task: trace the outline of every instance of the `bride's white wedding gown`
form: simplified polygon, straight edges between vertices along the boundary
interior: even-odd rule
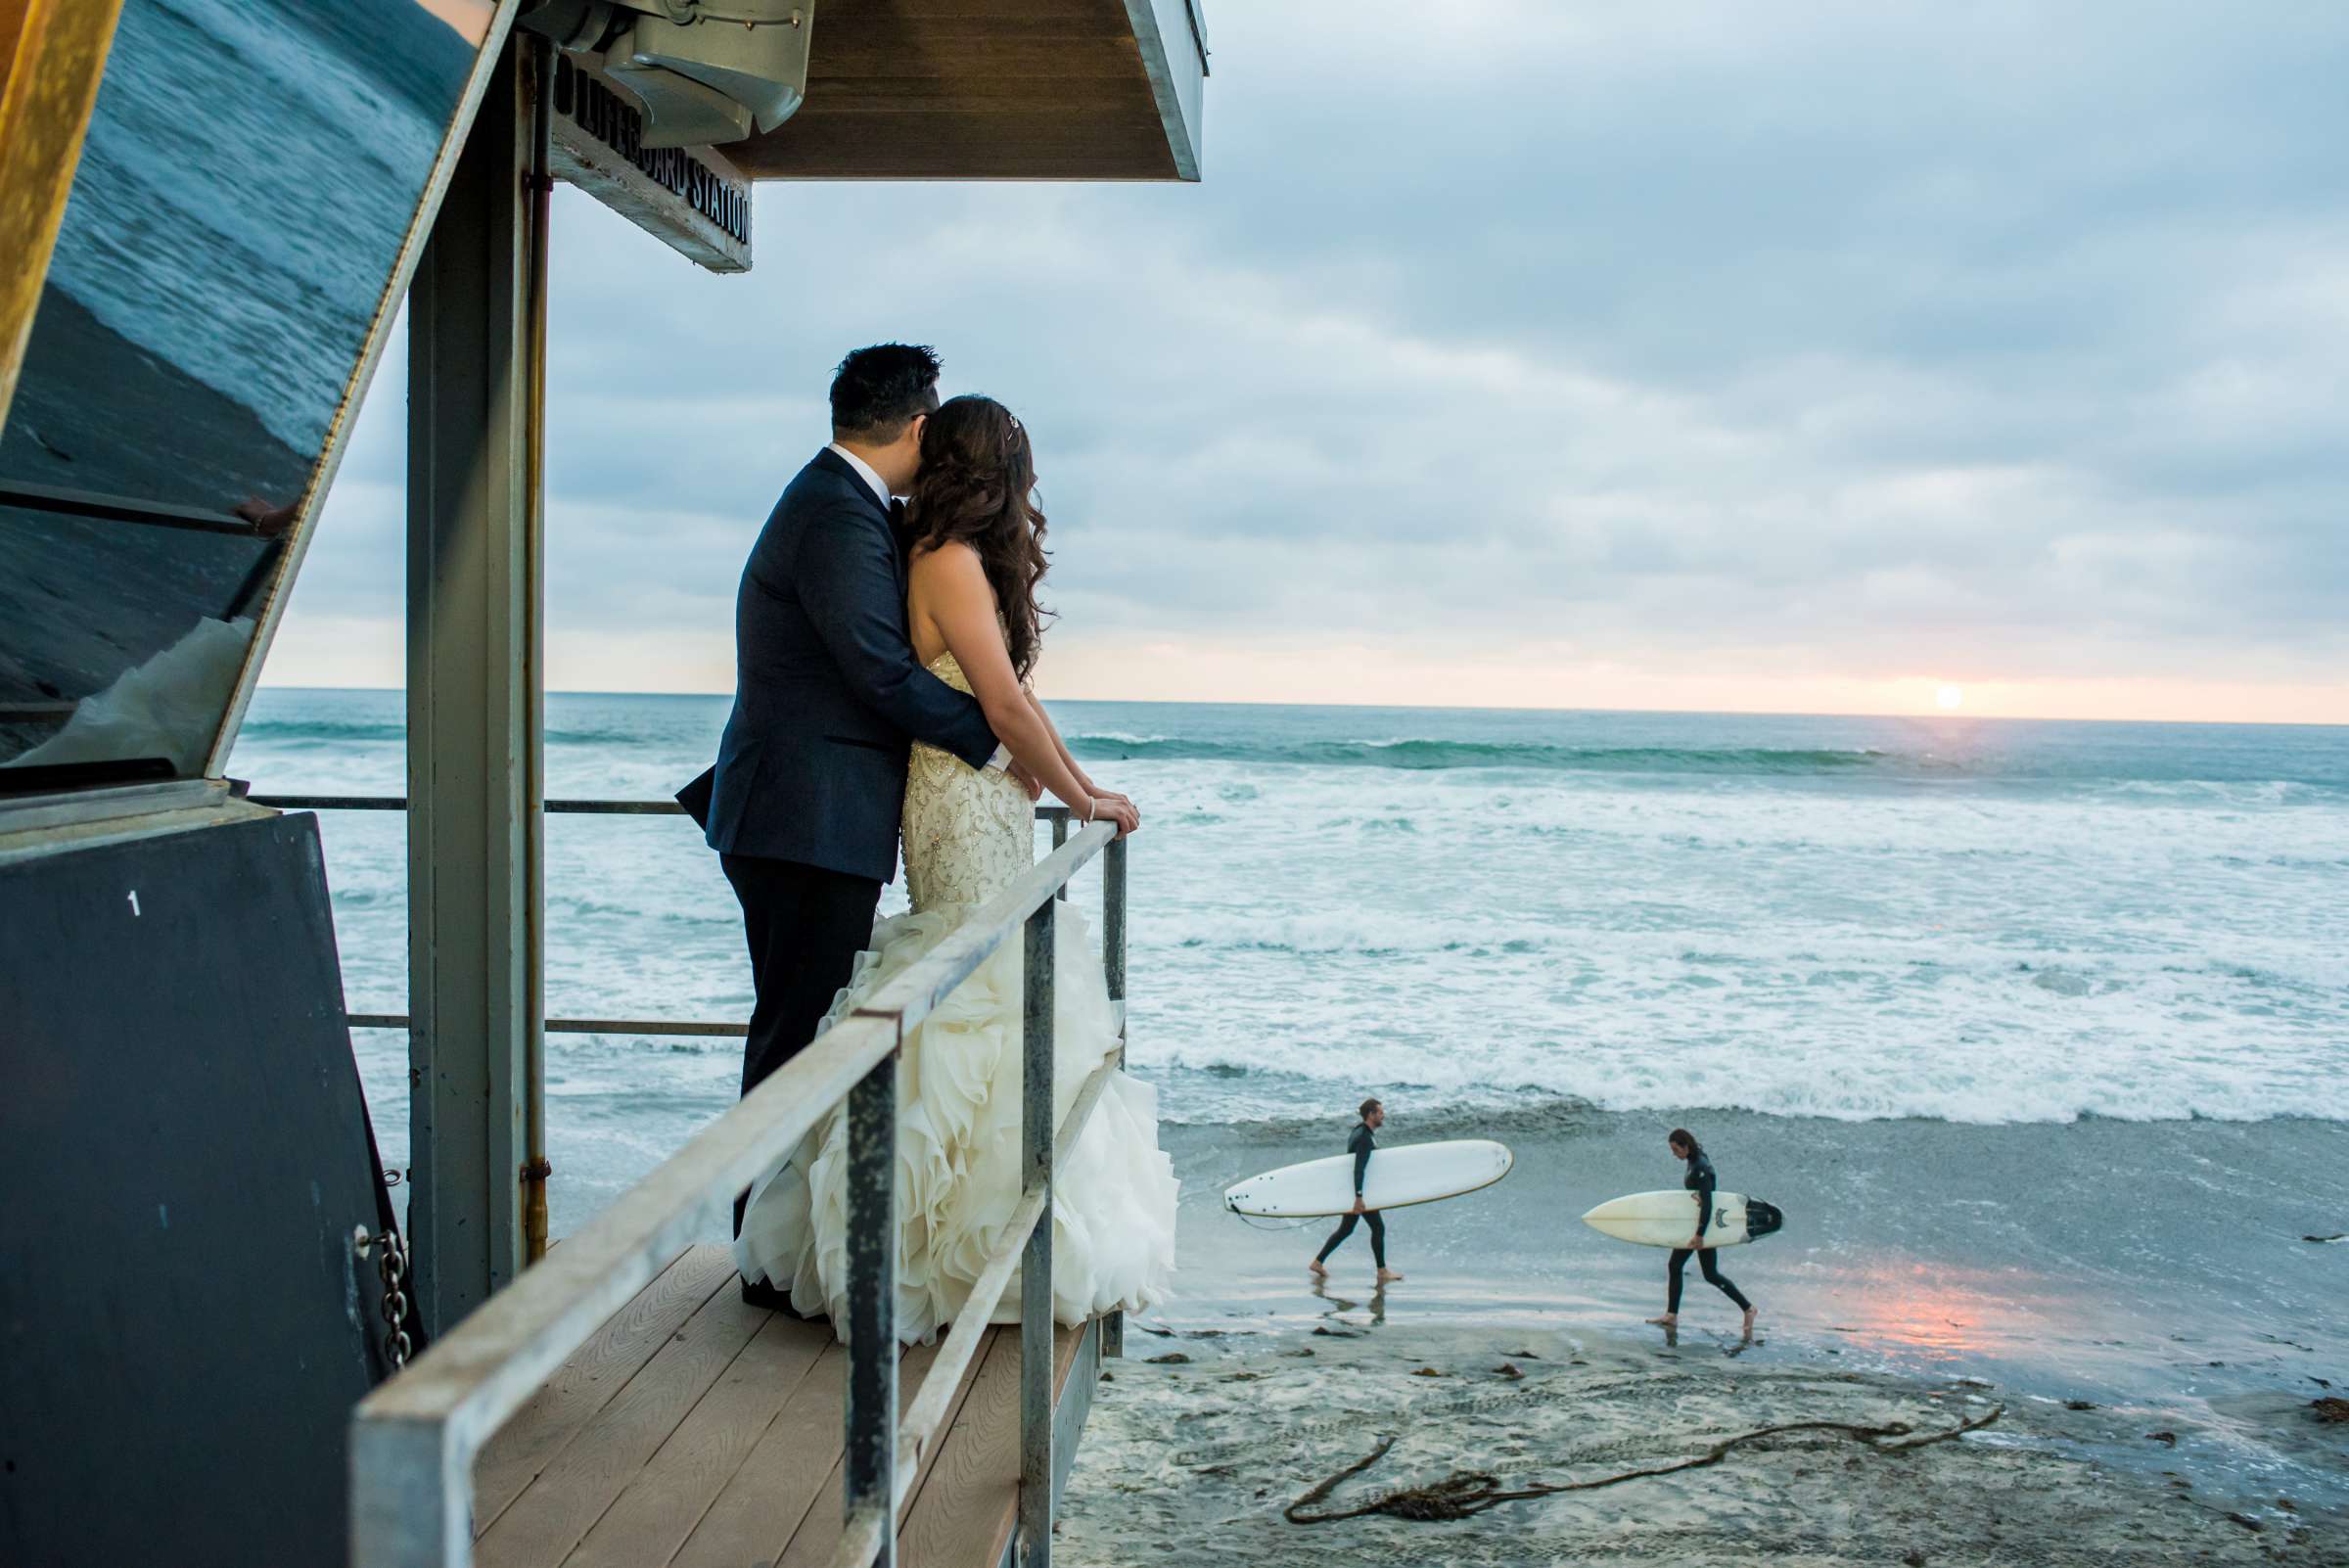
[[[927,1342],[950,1325],[1007,1223],[1020,1190],[1023,944],[1010,939],[930,1015],[901,1050],[898,1080],[897,1318],[901,1339]],[[1054,1181],[1052,1260],[1054,1315],[1068,1325],[1111,1310],[1135,1310],[1161,1300],[1174,1268],[1176,1180],[1158,1143],[1155,1088],[1117,1070]],[[828,1027],[950,932],[970,909],[1001,890],[1034,864],[1034,814],[1027,794],[1003,772],[978,772],[943,751],[913,746],[901,827],[911,913],[883,920],[822,1026]],[[735,1251],[742,1274],[789,1290],[795,1310],[846,1322],[846,1114],[841,1106],[822,1119],[788,1159],[754,1187]],[[1101,965],[1084,920],[1065,901],[1056,914],[1054,1125],[1060,1126],[1084,1082],[1117,1045]],[[959,691],[971,689],[952,654],[942,654],[929,669]],[[1016,1274],[996,1306],[995,1321],[1017,1321],[1020,1291]]]

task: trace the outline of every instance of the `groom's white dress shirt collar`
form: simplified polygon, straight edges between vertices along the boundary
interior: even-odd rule
[[[885,511],[890,510],[893,498],[886,483],[872,467],[854,453],[837,442],[830,442],[827,447],[848,463],[874,492]]]
[[[891,509],[893,500],[887,484],[874,469],[855,454],[837,442],[830,442],[827,448],[837,454],[857,473],[874,492],[886,512]],[[987,771],[999,771],[1008,767],[1012,760],[1008,746],[999,744],[987,765]]]

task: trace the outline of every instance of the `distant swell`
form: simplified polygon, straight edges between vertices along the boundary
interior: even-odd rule
[[[1471,768],[1525,768],[1544,770],[1651,773],[1813,774],[1917,765],[1917,760],[1872,749],[1836,749],[1587,747],[1519,743],[1426,740],[1254,742],[1106,733],[1070,736],[1070,744],[1080,756],[1107,760],[1209,761],[1436,770]]]
[[[299,720],[254,716],[243,724],[241,736],[292,746],[317,745],[349,742],[405,742],[405,721],[395,718],[374,719],[359,717],[344,719],[305,718]],[[574,746],[594,747],[608,752],[659,746],[662,738],[618,726],[549,724],[543,735],[549,747]]]
[[[363,718],[330,719],[311,717],[299,719],[280,719],[255,715],[243,725],[239,737],[296,745],[363,741],[402,742],[405,735],[405,723],[399,719],[372,720]]]

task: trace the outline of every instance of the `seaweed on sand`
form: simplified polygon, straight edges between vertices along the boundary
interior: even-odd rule
[[[1284,1517],[1296,1525],[1321,1524],[1377,1514],[1414,1521],[1461,1520],[1505,1502],[1531,1500],[1567,1493],[1597,1490],[1633,1480],[1661,1476],[1717,1464],[1741,1446],[1781,1434],[1817,1432],[1852,1440],[1878,1453],[1901,1453],[1959,1438],[1999,1420],[2005,1407],[2002,1404],[1979,1417],[1963,1420],[1952,1428],[1917,1438],[1906,1421],[1871,1427],[1833,1421],[1794,1422],[1764,1427],[1723,1439],[1692,1458],[1578,1482],[1556,1483],[1530,1482],[1522,1488],[1504,1489],[1492,1473],[1456,1470],[1435,1482],[1379,1492],[1354,1507],[1338,1510],[1316,1510],[1338,1486],[1373,1467],[1394,1447],[1395,1437],[1382,1438],[1368,1455],[1318,1483],[1284,1508]]]

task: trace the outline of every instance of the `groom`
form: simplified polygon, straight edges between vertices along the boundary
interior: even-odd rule
[[[907,632],[905,569],[895,525],[918,468],[923,423],[938,406],[939,359],[929,347],[890,344],[855,350],[840,364],[830,391],[833,438],[792,481],[762,528],[742,576],[736,604],[737,692],[715,764],[676,795],[715,852],[742,907],[757,990],[741,1083],[745,1094],[806,1045],[870,937],[881,886],[894,877],[911,739],[923,740],[980,768],[1008,763],[977,702],[920,668]],[[744,1281],[745,1301],[780,1307],[784,1292]]]

